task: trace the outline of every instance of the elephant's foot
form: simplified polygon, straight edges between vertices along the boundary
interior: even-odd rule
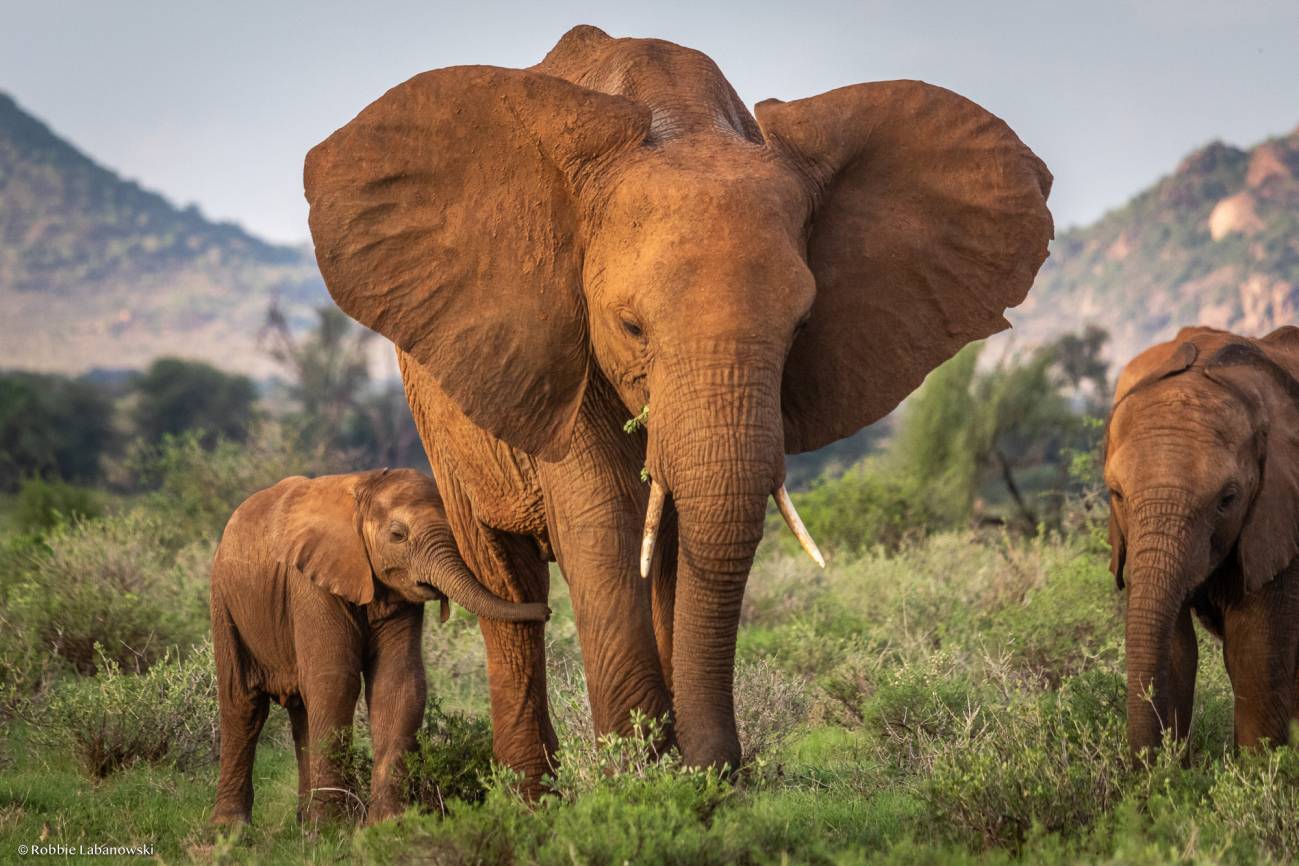
[[[251,815],[245,810],[234,810],[218,806],[210,819],[211,826],[221,828],[240,828],[251,824]]]

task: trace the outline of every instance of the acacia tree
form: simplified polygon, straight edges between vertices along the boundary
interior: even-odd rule
[[[296,406],[298,424],[318,443],[353,455],[367,465],[404,466],[425,466],[426,461],[400,384],[389,382],[373,383],[370,372],[371,350],[377,335],[355,323],[336,307],[326,305],[318,309],[316,326],[303,336],[295,335],[284,312],[274,304],[269,311],[264,337],[270,355],[285,369],[289,398]]]
[[[1050,474],[1053,489],[1062,489],[1067,482],[1069,451],[1085,444],[1088,416],[1101,410],[1108,391],[1107,365],[1099,355],[1108,337],[1102,329],[1092,328],[1079,335],[1067,335],[1024,356],[1003,358],[997,365],[982,372],[977,364],[984,345],[972,344],[934,371],[906,406],[900,430],[891,450],[903,471],[924,480],[940,508],[956,523],[969,517],[979,491],[991,483],[1003,487],[1014,509],[1016,522],[1031,530],[1044,517],[1018,477],[1027,470]]]

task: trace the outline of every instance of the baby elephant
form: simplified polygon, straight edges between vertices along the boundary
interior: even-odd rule
[[[1166,728],[1185,738],[1190,728],[1197,663],[1194,617],[1221,640],[1235,699],[1235,739],[1239,746],[1287,742],[1292,720],[1299,720],[1299,378],[1299,328],[1285,327],[1257,340],[1207,328],[1184,328],[1173,341],[1152,347],[1133,360],[1120,376],[1107,435],[1105,478],[1111,494],[1111,568],[1127,595],[1126,639],[1129,741],[1134,750],[1158,747]]]
[[[220,706],[220,773],[213,822],[249,822],[253,800],[252,771],[256,745],[272,697],[289,711],[299,770],[299,816],[342,815],[350,795],[338,758],[349,744],[354,711],[364,676],[374,755],[369,819],[378,821],[400,810],[404,755],[411,749],[424,712],[426,689],[421,650],[423,602],[440,598],[445,622],[448,598],[482,617],[511,621],[544,621],[550,613],[544,604],[515,604],[499,598],[480,585],[461,560],[433,479],[412,470],[379,471],[315,478],[291,477],[249,497],[232,515],[215,556],[211,584],[211,610]]]

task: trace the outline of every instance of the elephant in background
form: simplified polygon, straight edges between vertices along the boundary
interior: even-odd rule
[[[214,559],[211,584],[211,612],[220,709],[220,773],[213,822],[242,823],[251,820],[253,758],[271,697],[288,709],[298,761],[300,810],[316,816],[341,812],[347,784],[337,760],[348,742],[363,676],[375,751],[369,819],[380,820],[401,809],[402,759],[412,747],[424,712],[426,688],[421,646],[424,601],[440,599],[445,622],[448,598],[480,616],[506,621],[544,621],[549,612],[544,604],[512,604],[493,595],[480,585],[460,558],[433,480],[410,469],[309,478],[293,477],[252,495],[231,515]]]
[[[1172,341],[1151,347],[1131,361],[1120,376],[1106,437],[1105,479],[1111,495],[1111,567],[1119,586],[1127,591],[1126,633],[1128,738],[1134,751],[1158,747],[1167,728],[1183,739],[1189,734],[1198,658],[1192,613],[1221,641],[1235,699],[1235,740],[1239,746],[1287,742],[1291,720],[1299,718],[1299,379],[1299,328],[1284,327],[1258,340],[1204,327],[1183,329]]]
[[[547,559],[556,559],[570,588],[596,729],[626,731],[631,710],[672,717],[673,735],[688,764],[738,766],[741,758],[733,710],[733,666],[741,600],[771,497],[813,553],[784,492],[784,455],[819,448],[881,417],[962,345],[1008,327],[1002,311],[1024,299],[1052,238],[1048,170],[1003,121],[951,91],[912,80],[861,84],[788,103],[767,99],[751,114],[707,55],[659,39],[614,39],[595,27],[570,30],[539,64],[523,70],[471,65],[429,71],[397,85],[307,154],[304,177],[317,262],[338,306],[396,344],[410,404],[465,558],[487,586],[504,597],[537,602],[548,597]],[[543,627],[483,620],[497,757],[536,782],[549,768],[555,739],[546,704]],[[648,420],[630,435],[623,429],[629,415]]]

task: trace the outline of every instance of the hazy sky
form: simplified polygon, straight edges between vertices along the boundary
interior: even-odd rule
[[[1057,178],[1050,203],[1061,227],[1092,220],[1172,168],[1187,151],[1216,137],[1243,146],[1299,126],[1299,0],[1100,2],[1093,0],[965,0],[961,2],[805,2],[572,2],[296,2],[92,0],[0,0],[0,87],[98,161],[182,204],[196,202],[211,217],[234,220],[275,241],[302,241],[307,235],[300,174],[304,152],[389,87],[424,69],[469,62],[523,67],[538,61],[570,25],[592,23],[614,35],[657,36],[703,50],[715,59],[746,102],[811,95],[851,82],[916,77],[960,91],[1001,116],[1045,159]]]

